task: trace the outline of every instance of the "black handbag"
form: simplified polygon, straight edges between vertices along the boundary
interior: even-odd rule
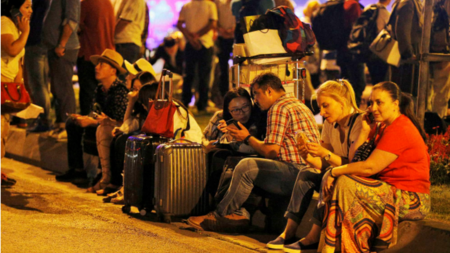
[[[377,126],[375,135],[369,140],[368,140],[361,145],[356,151],[351,163],[355,162],[364,161],[368,158],[376,147],[375,142],[375,140],[378,135],[380,128],[381,128],[379,123]]]

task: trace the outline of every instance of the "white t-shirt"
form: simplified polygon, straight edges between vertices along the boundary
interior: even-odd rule
[[[209,22],[211,20],[217,21],[218,19],[217,9],[215,3],[211,1],[203,0],[195,0],[185,4],[180,11],[179,20],[185,23],[187,30],[192,33],[196,33],[206,26]],[[200,38],[200,42],[202,43],[205,48],[209,48],[214,45],[213,36],[213,31],[212,29],[209,31]]]
[[[115,44],[133,43],[141,47],[142,45],[141,37],[144,29],[145,18],[146,12],[145,14],[146,9],[144,0],[113,0],[114,11],[117,23],[121,19],[131,21],[120,33],[115,34],[114,41]]]
[[[10,79],[14,80],[17,75],[19,71],[19,66],[21,58],[25,55],[25,49],[22,49],[20,53],[14,57],[10,56],[7,52],[2,49],[1,52],[1,74],[6,77]],[[20,32],[11,19],[5,16],[1,16],[1,34],[11,34],[14,40],[18,39],[20,35]]]
[[[322,132],[322,142],[331,145],[333,149],[332,152],[337,155],[343,157],[348,157],[348,153],[349,147],[355,140],[356,141],[361,131],[362,125],[362,116],[361,114],[356,118],[350,133],[350,145],[348,143],[348,129],[345,133],[344,143],[341,143],[340,136],[339,127],[336,125],[337,123],[332,124],[325,120],[324,126]],[[349,119],[345,124],[349,126],[350,116]]]

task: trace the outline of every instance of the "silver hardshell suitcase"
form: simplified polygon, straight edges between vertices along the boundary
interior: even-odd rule
[[[179,216],[200,215],[208,212],[209,204],[209,200],[205,190],[208,175],[205,150],[202,145],[194,142],[183,140],[184,143],[179,143],[180,139],[157,146],[156,152],[155,181],[155,197],[154,201],[156,213],[159,218],[163,218],[165,222],[171,222],[171,216]]]

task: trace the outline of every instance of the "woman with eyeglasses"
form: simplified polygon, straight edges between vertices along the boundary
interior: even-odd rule
[[[216,194],[226,159],[230,156],[245,156],[257,153],[251,147],[241,142],[235,142],[227,133],[227,123],[234,124],[229,120],[239,122],[245,126],[253,136],[259,139],[264,139],[266,129],[267,113],[260,111],[259,107],[254,106],[248,91],[243,88],[237,88],[227,92],[224,97],[224,101],[223,110],[217,112],[211,119],[204,131],[203,143],[208,153],[209,168],[211,173],[206,187],[207,191],[210,195],[215,196],[215,201],[219,201],[223,193]],[[227,189],[225,181],[220,188]]]
[[[248,91],[243,88],[237,88],[227,92],[224,97],[224,101],[223,110],[216,112],[205,129],[203,133],[204,134],[203,143],[205,145],[208,152],[216,148],[218,144],[229,144],[232,150],[243,153],[249,153],[251,154],[256,153],[248,146],[239,142],[233,142],[231,136],[226,135],[227,122],[232,123],[230,120],[238,121],[245,126],[249,130],[251,134],[258,138],[265,134],[265,128],[266,120],[262,119],[264,115],[257,106],[254,106]]]

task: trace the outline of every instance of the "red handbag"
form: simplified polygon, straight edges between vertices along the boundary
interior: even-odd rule
[[[173,103],[172,98],[172,78],[173,74],[169,71],[163,70],[154,101],[149,101],[149,112],[145,121],[142,127],[141,131],[148,134],[156,134],[168,138],[174,138],[174,130],[173,132],[174,124],[173,119],[175,111],[177,110],[177,106]],[[169,92],[169,98],[165,99],[164,89],[165,79],[166,74],[170,77]],[[161,99],[158,99],[158,96],[161,92]]]
[[[30,105],[31,101],[30,97],[23,83],[11,83],[1,82],[1,113],[13,113],[18,112],[25,109]]]

